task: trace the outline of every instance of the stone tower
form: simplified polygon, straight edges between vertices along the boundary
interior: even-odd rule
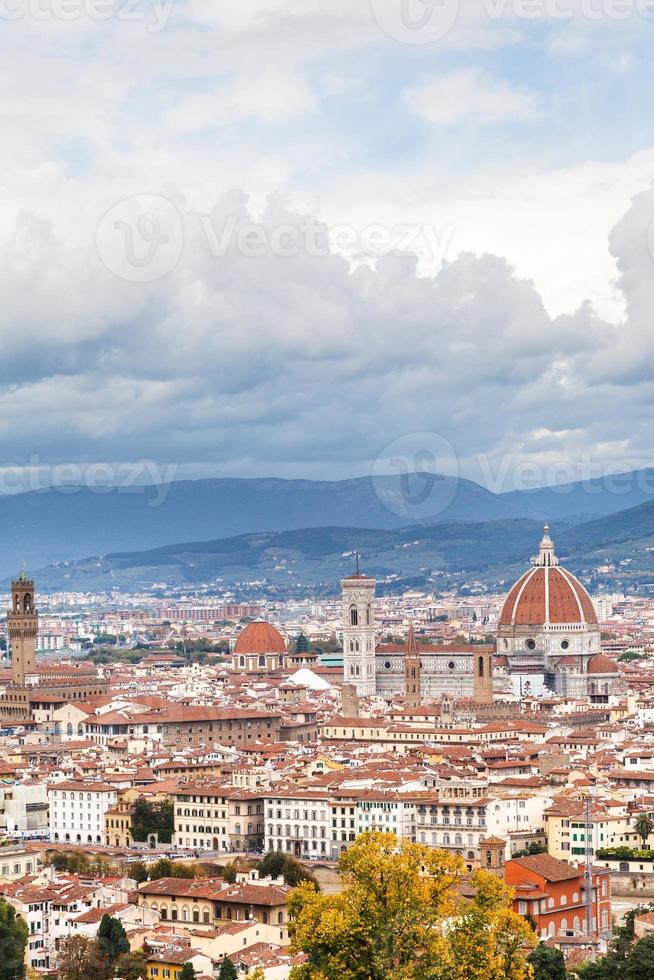
[[[421,703],[421,664],[416,641],[413,625],[411,625],[408,633],[405,657],[405,699],[407,707],[418,707]]]
[[[477,652],[473,654],[473,668],[474,672],[473,689],[473,698],[476,703],[490,703],[494,701],[493,682],[493,652],[492,648],[479,647]]]
[[[480,840],[479,844],[481,856],[481,867],[486,870],[495,874],[499,877],[504,877],[504,861],[507,841],[496,836],[491,836],[484,839]]]
[[[12,661],[12,680],[14,685],[25,686],[29,676],[35,674],[35,655],[38,625],[38,615],[34,603],[34,583],[26,577],[23,568],[17,579],[12,582],[12,604],[7,613],[7,631]]]
[[[362,574],[358,572],[342,580],[343,640],[344,682],[354,686],[358,695],[363,696],[376,694],[375,654],[376,643],[373,604],[376,583],[374,579]]]

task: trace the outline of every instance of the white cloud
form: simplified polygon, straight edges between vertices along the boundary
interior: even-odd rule
[[[537,99],[524,88],[510,85],[478,69],[462,69],[426,79],[407,89],[403,95],[403,101],[413,114],[428,123],[438,125],[450,125],[460,122],[470,125],[486,125],[504,122],[524,121],[533,119],[537,112]]]

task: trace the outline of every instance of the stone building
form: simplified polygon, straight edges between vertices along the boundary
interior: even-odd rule
[[[18,724],[49,719],[53,711],[72,701],[83,701],[89,698],[106,693],[108,685],[89,664],[81,667],[36,667],[36,644],[38,629],[38,612],[35,605],[34,582],[21,571],[11,588],[11,607],[7,613],[6,620],[9,652],[11,656],[11,680],[0,691],[0,724]]]
[[[406,696],[414,706],[425,700],[435,700],[446,694],[458,699],[469,698],[479,702],[493,701],[493,647],[460,644],[440,645],[416,643],[416,637],[410,629],[407,644],[377,644],[374,604],[376,583],[374,579],[358,572],[342,580],[344,683],[353,686],[360,697],[376,694],[399,697]]]
[[[512,679],[515,693],[543,693],[545,688],[565,697],[592,696],[598,701],[608,697],[609,690],[617,692],[618,666],[601,652],[601,634],[594,606],[584,586],[559,562],[546,524],[538,555],[532,559],[532,568],[522,575],[509,592],[500,615],[497,636],[497,653]]]

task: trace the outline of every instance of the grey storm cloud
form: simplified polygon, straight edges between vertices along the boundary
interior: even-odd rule
[[[498,455],[519,444],[527,454],[616,453],[643,458],[648,452],[646,429],[651,420],[653,366],[649,340],[654,281],[649,228],[654,215],[654,188],[638,196],[609,238],[629,313],[618,327],[599,320],[588,303],[567,315],[551,319],[533,283],[517,277],[501,256],[462,254],[433,277],[420,276],[411,254],[391,254],[356,268],[334,253],[279,255],[269,247],[254,258],[237,247],[234,233],[222,255],[213,254],[201,217],[180,199],[185,243],[179,263],[166,275],[151,283],[126,282],[107,270],[84,238],[71,242],[49,222],[22,212],[0,257],[4,272],[0,289],[0,324],[4,351],[0,364],[0,447],[4,458],[18,463],[32,453],[49,460],[157,458],[201,469],[221,464],[225,471],[310,475],[327,466],[336,476],[364,472],[389,441],[420,431],[440,432],[451,442],[463,465],[476,454]],[[219,229],[229,217],[235,230],[254,222],[245,194],[221,196],[211,215]],[[290,212],[275,198],[257,220],[268,237],[281,225],[302,228],[310,216]]]

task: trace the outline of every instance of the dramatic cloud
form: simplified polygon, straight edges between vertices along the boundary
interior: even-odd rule
[[[654,215],[654,135],[649,110],[649,58],[640,20],[588,22],[580,5],[573,20],[524,19],[515,5],[462,4],[451,30],[431,44],[397,34],[398,3],[339,0],[251,0],[243,5],[202,2],[141,6],[142,20],[128,19],[119,3],[110,21],[94,21],[89,0],[78,20],[36,19],[31,13],[5,24],[1,74],[4,90],[0,155],[0,446],[6,463],[149,459],[179,465],[178,473],[338,477],[366,473],[390,444],[432,431],[450,442],[463,474],[488,479],[525,461],[537,463],[546,479],[553,466],[588,459],[595,465],[649,463],[654,361],[648,341],[654,287],[650,224]]]

